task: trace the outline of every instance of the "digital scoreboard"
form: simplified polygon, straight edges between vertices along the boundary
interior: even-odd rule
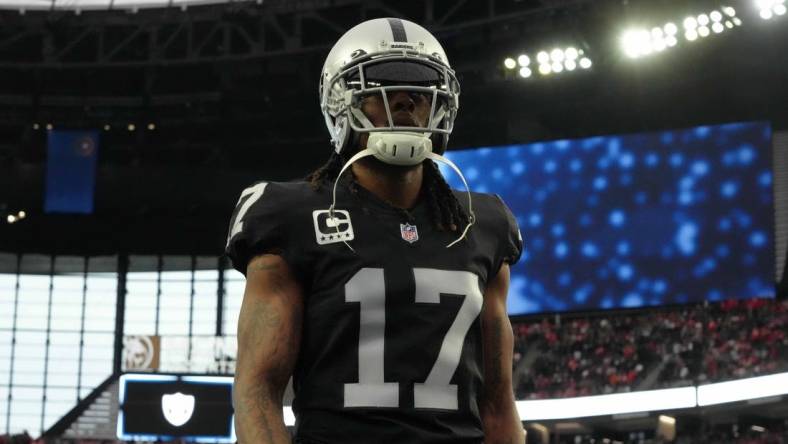
[[[217,376],[190,376],[154,374],[125,374],[120,377],[119,390],[119,408],[117,428],[117,437],[123,440],[148,441],[179,438],[190,441],[201,442],[236,442],[233,420],[232,391],[233,378]]]

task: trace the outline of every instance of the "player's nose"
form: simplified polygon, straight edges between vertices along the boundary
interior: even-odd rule
[[[390,91],[387,98],[392,112],[403,110],[411,111],[411,112],[415,110],[415,103],[411,96],[409,95],[407,91]]]

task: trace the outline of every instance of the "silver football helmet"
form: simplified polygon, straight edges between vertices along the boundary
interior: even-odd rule
[[[339,153],[349,144],[357,143],[358,133],[370,133],[366,148],[379,147],[374,156],[385,162],[400,165],[417,164],[424,160],[427,152],[434,150],[440,154],[445,150],[459,107],[459,84],[442,47],[435,37],[422,27],[412,22],[395,18],[381,18],[364,22],[347,31],[336,43],[326,58],[320,80],[321,109],[335,150]],[[431,99],[431,112],[426,127],[394,126],[387,100],[387,92],[404,91],[423,94]],[[362,98],[380,94],[386,107],[389,125],[376,128],[360,109]]]
[[[379,18],[360,23],[345,33],[329,52],[323,67],[319,86],[321,108],[335,151],[347,155],[347,149],[361,148],[343,166],[334,185],[333,202],[329,210],[333,212],[336,201],[336,189],[340,177],[352,163],[363,157],[372,156],[385,163],[396,165],[417,165],[427,158],[447,164],[459,174],[467,188],[467,184],[459,169],[452,162],[441,155],[445,151],[459,107],[460,86],[442,47],[435,37],[418,24],[396,18]],[[431,99],[430,112],[426,126],[396,126],[388,100],[388,93],[395,91],[421,94]],[[372,95],[379,95],[385,107],[388,125],[376,127],[361,109],[362,99]],[[447,246],[452,246],[463,238],[475,220],[468,191],[470,221],[458,239]],[[368,133],[366,146],[357,147],[361,133]]]

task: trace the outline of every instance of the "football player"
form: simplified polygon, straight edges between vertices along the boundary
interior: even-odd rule
[[[376,19],[359,24],[342,36],[327,56],[320,80],[321,105],[334,149],[329,161],[301,182],[260,182],[243,191],[232,218],[226,251],[235,268],[246,275],[246,286],[238,324],[238,355],[234,391],[236,431],[241,444],[291,442],[283,420],[282,399],[288,380],[292,377],[295,396],[292,407],[296,417],[293,442],[307,444],[406,443],[523,443],[524,433],[515,407],[511,379],[513,336],[506,309],[509,268],[521,255],[522,242],[513,216],[498,196],[450,190],[434,161],[445,162],[459,172],[443,155],[459,105],[459,85],[440,43],[421,26],[401,19]]]

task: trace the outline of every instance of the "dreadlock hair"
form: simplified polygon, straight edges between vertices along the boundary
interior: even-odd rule
[[[423,162],[423,177],[422,192],[427,201],[433,224],[437,230],[456,232],[466,225],[469,221],[469,216],[461,205],[442,175],[436,163],[428,159]],[[305,178],[314,190],[318,190],[325,186],[331,186],[336,179],[346,160],[339,153],[333,152],[327,162],[309,174]],[[356,193],[359,186],[351,169],[345,173],[351,175],[350,186],[351,192]]]

